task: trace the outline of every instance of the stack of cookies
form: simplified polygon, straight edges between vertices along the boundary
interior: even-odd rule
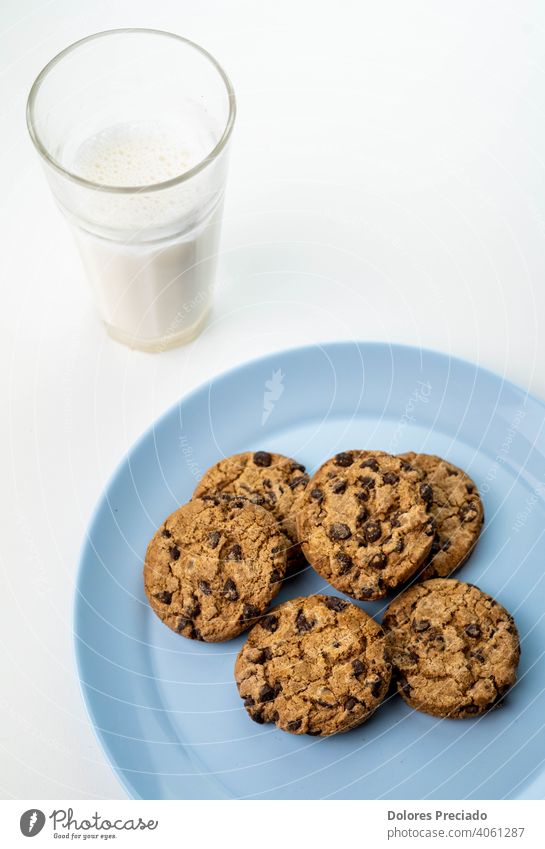
[[[222,460],[205,473],[191,500],[168,517],[149,543],[144,569],[145,589],[152,608],[164,623],[184,637],[212,642],[231,639],[251,627],[250,634],[237,659],[234,674],[244,705],[253,721],[274,723],[286,732],[326,736],[348,730],[367,720],[388,693],[393,679],[403,699],[414,708],[439,717],[459,718],[479,715],[497,704],[515,680],[520,644],[512,617],[495,601],[475,587],[447,577],[468,559],[479,537],[485,515],[476,486],[464,471],[437,456],[411,453],[396,456],[380,451],[350,450],[328,459],[311,478],[300,463],[282,455],[263,451],[242,453]],[[381,626],[358,606],[338,596],[324,595],[296,598],[269,610],[287,573],[306,560],[332,587],[359,601],[377,600],[410,581],[388,608]]]

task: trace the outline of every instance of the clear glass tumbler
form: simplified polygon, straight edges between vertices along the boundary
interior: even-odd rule
[[[177,35],[153,30],[127,29],[97,33],[66,48],[43,69],[31,89],[26,110],[30,136],[42,158],[53,195],[71,225],[103,319],[110,334],[119,341],[141,350],[158,351],[192,340],[203,326],[211,304],[217,260],[229,143],[236,112],[235,94],[229,79],[213,57],[197,45]]]

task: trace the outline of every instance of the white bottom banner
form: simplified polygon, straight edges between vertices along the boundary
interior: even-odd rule
[[[2,846],[26,845],[29,838],[37,838],[36,847],[71,843],[103,845],[105,840],[116,846],[213,846],[256,843],[259,849],[278,849],[283,846],[335,847],[349,842],[350,847],[442,847],[521,846],[539,849],[545,846],[543,830],[544,801],[442,801],[430,802],[408,801],[281,801],[254,802],[206,801],[9,801],[0,802]]]

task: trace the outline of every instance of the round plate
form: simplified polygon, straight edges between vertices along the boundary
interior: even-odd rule
[[[429,351],[381,344],[338,343],[279,352],[224,374],[180,401],[141,438],[118,468],[99,503],[84,546],[77,585],[75,609],[75,637],[79,674],[89,714],[107,755],[130,796],[142,798],[433,798],[544,798],[545,573],[541,543],[545,522],[545,406],[522,390],[478,366]],[[272,726],[253,724],[243,708],[233,679],[233,664],[245,637],[217,645],[189,641],[166,628],[150,610],[143,591],[142,564],[148,541],[161,521],[190,496],[201,474],[222,456],[246,450],[266,449],[293,456],[312,470],[333,453],[350,448],[383,449],[393,453],[409,450],[439,454],[467,470],[481,490],[487,517],[478,547],[457,576],[488,591],[514,614],[522,638],[522,656],[518,681],[501,707],[475,720],[440,720],[411,710],[397,695],[386,701],[369,722],[347,734],[324,738],[288,735]],[[278,600],[330,589],[310,567],[286,582]],[[380,620],[386,602],[361,605]]]

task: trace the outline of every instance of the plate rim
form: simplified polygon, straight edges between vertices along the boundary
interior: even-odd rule
[[[127,775],[118,765],[105,733],[99,727],[92,702],[91,689],[83,681],[84,662],[82,658],[82,640],[79,635],[80,607],[85,601],[80,588],[92,534],[99,517],[106,495],[119,477],[129,457],[140,448],[153,432],[183,404],[187,404],[213,382],[226,380],[236,374],[282,356],[298,356],[324,348],[333,349],[352,348],[362,352],[366,349],[386,349],[399,355],[418,353],[422,362],[429,357],[448,363],[454,363],[465,368],[470,368],[499,383],[502,391],[507,388],[521,395],[526,403],[532,402],[545,413],[545,400],[517,383],[486,366],[482,366],[467,358],[453,355],[437,349],[402,343],[393,343],[377,340],[327,340],[322,342],[279,349],[239,363],[204,380],[168,407],[144,429],[120,458],[104,483],[87,521],[84,537],[79,549],[78,561],[72,598],[72,649],[78,686],[88,719],[97,742],[110,768],[129,799],[144,799]],[[533,445],[545,440],[545,432]],[[525,798],[519,795],[513,798]]]

